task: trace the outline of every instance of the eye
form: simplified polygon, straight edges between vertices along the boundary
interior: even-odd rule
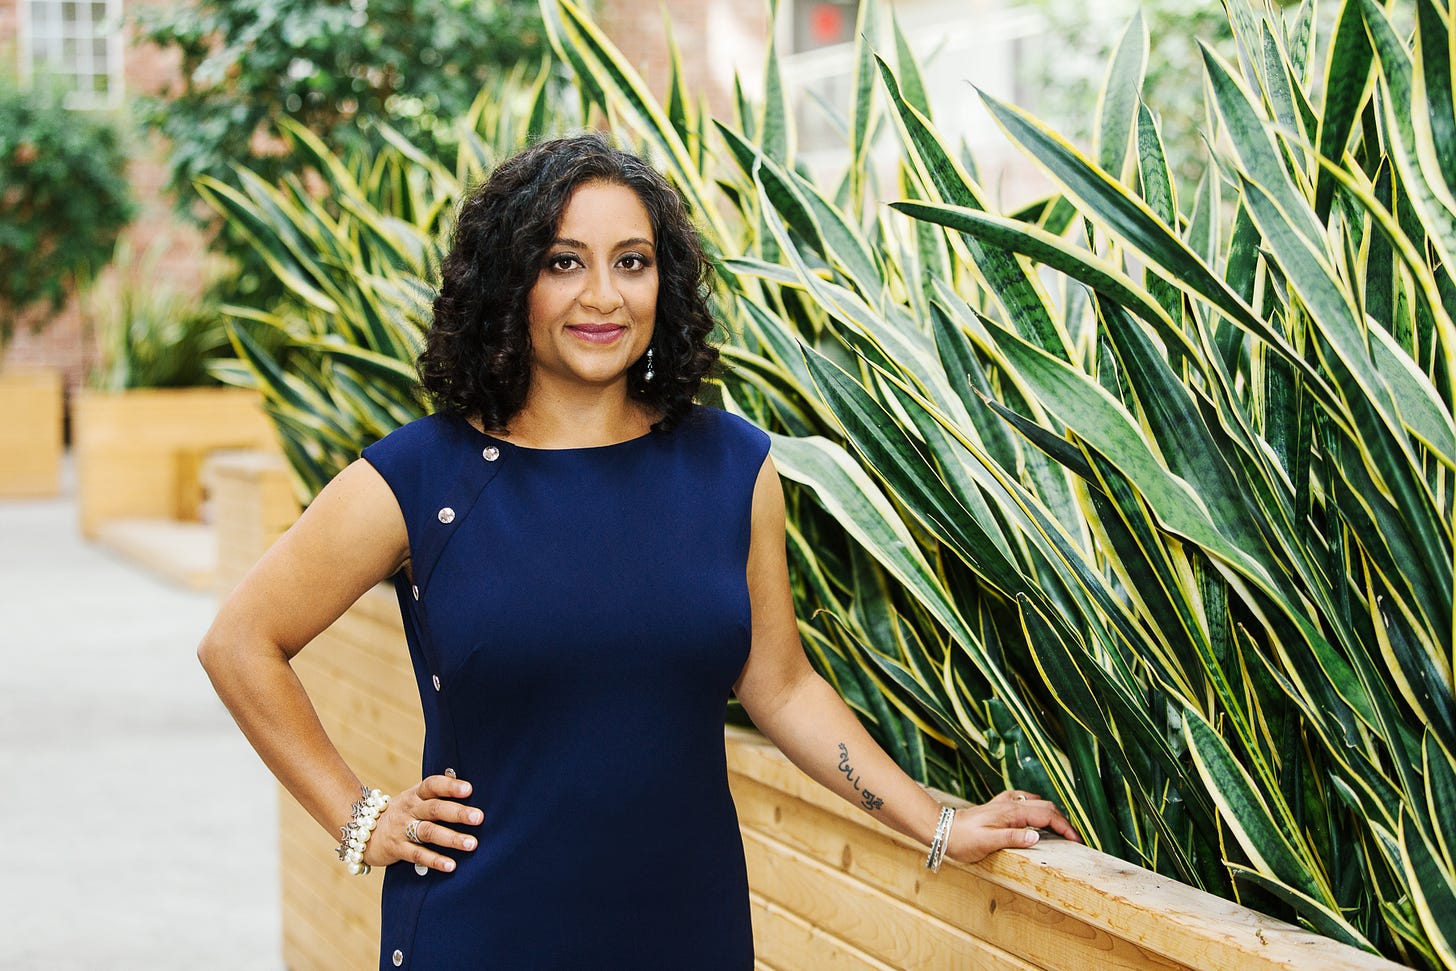
[[[546,265],[546,269],[558,272],[564,272],[570,270],[580,264],[580,260],[573,254],[567,253],[558,253],[547,258]]]
[[[618,261],[620,266],[629,271],[639,271],[650,267],[652,264],[649,258],[641,254],[635,253],[629,253],[623,255]]]

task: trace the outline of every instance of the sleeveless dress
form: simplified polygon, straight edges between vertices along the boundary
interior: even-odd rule
[[[393,489],[408,528],[412,574],[394,577],[426,725],[421,777],[451,769],[474,787],[466,802],[482,811],[472,853],[445,851],[458,861],[450,875],[398,862],[385,870],[380,969],[599,969],[750,970],[753,952],[743,849],[727,780],[723,732],[725,704],[749,652],[751,621],[746,576],[753,488],[769,444],[763,431],[716,408],[695,407],[673,430],[602,447],[550,450],[524,448],[479,432],[460,417],[439,414],[403,426],[362,453]]]

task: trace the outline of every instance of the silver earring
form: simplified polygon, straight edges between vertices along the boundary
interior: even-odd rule
[[[654,352],[652,347],[649,347],[646,354],[646,369],[644,373],[644,381],[649,383],[653,381],[655,376],[654,365]]]

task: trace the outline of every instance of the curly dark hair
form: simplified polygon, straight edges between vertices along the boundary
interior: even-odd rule
[[[653,429],[666,432],[686,414],[704,378],[714,370],[719,353],[707,340],[714,323],[708,304],[712,269],[678,192],[642,158],[613,147],[603,134],[590,132],[534,144],[499,164],[486,181],[472,190],[460,208],[450,251],[442,264],[442,284],[434,305],[434,318],[417,365],[423,386],[440,410],[478,417],[487,430],[504,430],[525,402],[531,376],[527,297],[539,275],[572,192],[586,182],[620,184],[634,191],[647,211],[654,233],[659,285],[654,333],[654,381],[644,381],[645,362],[638,360],[628,371],[629,394],[660,416]]]

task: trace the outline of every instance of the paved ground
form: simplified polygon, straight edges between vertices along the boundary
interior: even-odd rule
[[[67,498],[50,501],[0,500],[0,929],[0,970],[281,969],[275,794],[268,775],[211,691],[193,652],[215,609],[215,598],[165,584],[79,539],[74,502]]]

